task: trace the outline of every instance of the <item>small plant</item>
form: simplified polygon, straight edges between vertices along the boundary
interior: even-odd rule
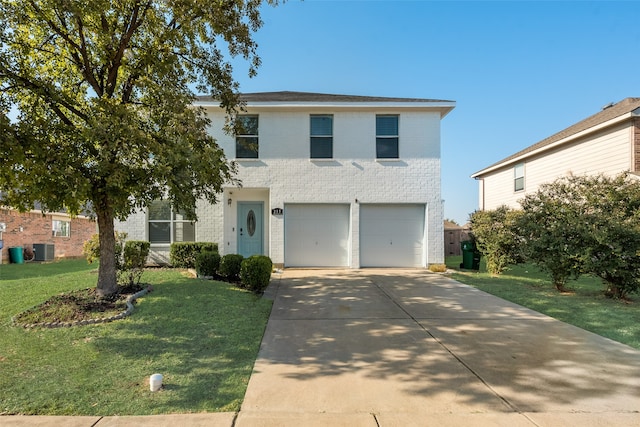
[[[89,265],[100,258],[99,235],[94,233],[91,238],[83,243],[83,253],[86,258]],[[125,232],[115,231],[115,245],[116,263],[120,262],[119,261],[119,256],[118,255],[122,253],[125,240],[129,235]]]
[[[146,241],[125,241],[124,248],[122,254],[122,267],[120,274],[125,277],[126,284],[131,285],[138,285],[145,267],[150,248],[150,242]]]
[[[196,271],[199,276],[207,277],[211,277],[215,276],[218,270],[220,264],[221,256],[217,252],[211,251],[205,251],[198,254],[196,258],[195,265]]]
[[[447,268],[445,264],[432,264],[430,265],[429,266],[429,270],[432,272],[446,272]]]
[[[244,258],[242,255],[236,254],[228,254],[221,257],[220,265],[218,270],[218,274],[226,279],[230,281],[236,281],[240,280],[240,276],[241,264]]]
[[[268,286],[270,279],[273,265],[271,260],[269,257],[262,255],[254,255],[243,260],[241,264],[240,275],[241,280],[244,287],[256,293],[263,292]]]
[[[126,241],[128,233],[115,231],[115,237],[116,241],[115,250],[116,271],[118,276],[118,281],[127,285],[138,285],[142,275],[150,249],[150,243],[146,241]],[[90,264],[99,259],[100,255],[99,240],[98,234],[94,234],[90,239],[84,242],[83,247],[83,253]]]

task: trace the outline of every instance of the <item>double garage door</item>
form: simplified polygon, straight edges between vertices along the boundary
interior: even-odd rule
[[[351,215],[349,205],[337,204],[286,204],[285,209],[285,267],[348,267],[350,263]],[[423,267],[425,205],[365,205],[360,206],[359,228],[360,232],[360,267]]]

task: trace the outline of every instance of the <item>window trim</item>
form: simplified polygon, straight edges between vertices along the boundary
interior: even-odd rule
[[[243,118],[255,118],[256,122],[255,127],[255,134],[248,133],[244,133],[235,135],[235,158],[241,160],[252,160],[259,159],[259,114],[244,114],[237,116],[236,120]],[[239,156],[240,149],[238,150],[239,145],[241,146],[238,140],[244,138],[248,139],[250,138],[255,139],[256,150],[255,151],[255,156]],[[249,148],[244,148],[245,152],[254,151]]]
[[[179,214],[179,212],[175,210],[168,200],[157,200],[151,203],[158,202],[165,202],[170,204],[170,219],[150,219],[150,215],[149,208],[147,208],[146,228],[147,234],[147,240],[154,246],[168,246],[176,242],[196,242],[196,221],[185,219],[175,219]],[[169,242],[165,242],[151,241],[151,236],[150,227],[151,223],[156,223],[169,224]],[[192,224],[193,230],[193,240],[175,240],[176,226],[177,223],[184,224]]]
[[[513,172],[513,179],[514,179],[513,183],[514,192],[521,192],[525,190],[525,163],[519,163],[514,165]],[[520,175],[518,174],[519,170],[521,173]]]
[[[310,120],[309,122],[310,126],[309,130],[310,140],[310,159],[315,160],[330,160],[334,158],[333,147],[333,142],[334,114],[310,114]],[[314,134],[313,129],[313,118],[322,118],[329,118],[331,121],[331,130],[330,134]],[[329,156],[314,156],[313,153],[314,139],[317,140],[323,139],[322,140],[330,139],[330,150]]]
[[[52,236],[55,237],[71,237],[71,222],[70,220],[58,219],[52,219]],[[64,223],[65,224],[67,224],[66,227],[56,227],[56,222],[60,225]],[[60,234],[58,233],[65,231],[67,232],[64,234]]]
[[[399,138],[400,116],[397,114],[376,114],[376,147],[375,145],[376,153],[376,159],[385,161],[389,160],[400,159]],[[383,117],[393,117],[396,119],[396,123],[397,131],[395,135],[391,135],[379,134],[380,130],[378,128],[378,119]],[[384,157],[380,156],[378,144],[382,140],[395,141],[396,156],[392,157]]]

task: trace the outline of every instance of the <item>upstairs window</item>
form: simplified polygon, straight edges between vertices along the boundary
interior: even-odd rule
[[[258,132],[258,115],[244,115],[236,117],[239,127],[239,133],[236,137],[236,158],[240,159],[247,158],[247,159],[258,158],[259,149]]]
[[[525,172],[524,163],[523,163],[516,165],[514,168],[514,190],[515,192],[522,191],[524,190]]]
[[[175,242],[186,242],[195,241],[195,223],[187,219],[185,215],[181,212],[173,210],[170,201],[158,200],[151,203],[148,209],[148,220],[149,242],[153,244],[169,244]]]
[[[71,222],[62,220],[52,220],[52,235],[55,237],[70,237],[70,228]]]
[[[398,115],[376,115],[376,158],[381,159],[388,159],[399,158]]]
[[[310,115],[310,156],[312,159],[333,158],[333,153],[332,149],[333,141],[333,115]]]

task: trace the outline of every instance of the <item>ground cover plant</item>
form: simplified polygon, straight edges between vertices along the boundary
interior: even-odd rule
[[[125,319],[106,324],[50,329],[41,328],[27,329],[11,325],[11,317],[60,293],[91,287],[95,284],[96,266],[79,260],[42,264],[0,265],[0,414],[95,415],[141,415],[171,413],[238,411],[244,395],[270,310],[271,302],[225,282],[195,280],[174,269],[145,270],[142,282],[153,284],[154,291],[137,300],[133,315]],[[164,389],[154,393],[149,391],[148,378],[153,373],[164,374]]]
[[[551,283],[551,278],[531,264],[512,265],[499,276],[488,274],[484,258],[479,272],[455,271],[450,275],[454,279],[504,299],[524,306],[562,321],[636,348],[640,350],[640,297],[626,301],[608,298],[603,291],[602,279],[591,276],[581,276],[578,280],[566,282],[566,292],[559,293]],[[458,270],[461,256],[446,257],[446,263],[449,269]]]

